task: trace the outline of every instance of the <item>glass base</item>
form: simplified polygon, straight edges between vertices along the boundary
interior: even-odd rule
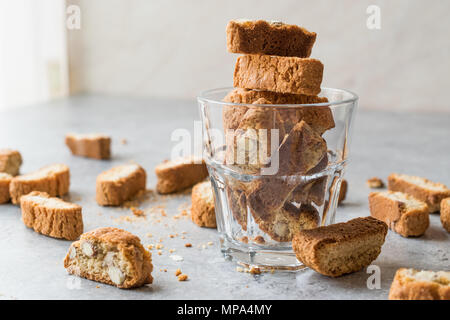
[[[291,251],[266,250],[250,247],[245,248],[241,246],[237,246],[221,236],[220,243],[220,248],[226,260],[233,261],[246,268],[256,267],[262,271],[280,271],[293,272],[307,268],[307,267],[297,260],[295,254]]]

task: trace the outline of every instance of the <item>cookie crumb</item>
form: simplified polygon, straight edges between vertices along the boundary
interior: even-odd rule
[[[214,243],[210,241],[211,242],[206,243],[210,246],[212,246]]]
[[[182,274],[178,276],[178,281],[186,281],[188,280],[188,276],[186,274]]]
[[[261,274],[261,270],[257,267],[251,267],[249,271],[250,274],[256,274],[254,275],[258,274]]]
[[[366,183],[369,188],[382,188],[386,185],[384,183],[380,178],[376,177],[372,177],[366,181]]]
[[[178,268],[175,272],[175,276],[178,276],[182,274],[181,270],[179,269]]]
[[[187,243],[186,242],[185,247],[192,247],[192,244],[191,243]]]
[[[144,211],[136,208],[135,207],[131,207],[131,210],[134,215],[138,217],[145,216]]]
[[[254,238],[254,242],[260,244],[264,244],[265,242],[265,241],[264,237],[260,236],[258,236]]]

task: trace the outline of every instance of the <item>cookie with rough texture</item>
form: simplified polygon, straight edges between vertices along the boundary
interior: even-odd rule
[[[385,192],[372,192],[369,196],[369,204],[371,216],[384,222],[394,231],[405,237],[414,236],[419,236],[423,235],[429,226],[429,208],[425,203],[416,199],[415,198],[404,193],[398,192],[387,191]]]
[[[393,173],[388,178],[388,190],[406,193],[421,201],[425,202],[428,206],[431,212],[435,212],[440,210],[440,206],[441,200],[450,196],[450,189],[442,183],[434,183],[427,179],[419,177]]]
[[[236,187],[227,186],[226,189],[227,202],[235,221],[240,225],[245,232],[247,229],[247,204],[246,195],[244,191]]]
[[[67,134],[65,140],[65,142],[68,147],[73,155],[81,156],[90,158],[99,159],[109,159],[111,156],[111,137],[101,134]]]
[[[446,198],[441,201],[440,218],[441,222],[443,226],[446,231],[450,232],[450,198]]]
[[[82,208],[78,205],[64,201],[58,198],[50,197],[47,193],[35,191],[20,197],[20,203],[22,214],[22,220],[26,226],[33,229],[37,232],[51,237],[72,240],[77,239],[83,232]]]
[[[332,277],[337,277],[346,274],[358,271],[371,264],[379,255],[387,233],[388,229],[387,225],[383,222],[371,217],[357,218],[344,223],[339,223],[308,230],[302,230],[295,235],[292,242],[293,248],[298,260],[315,271],[324,275]]]
[[[0,172],[8,173],[9,174],[13,176],[15,176],[19,174],[20,167],[22,163],[22,159],[21,155],[18,151],[9,149],[0,149]]]
[[[193,222],[202,227],[216,228],[216,224],[215,207],[213,191],[211,185],[211,181],[205,181],[195,185],[192,190],[192,197],[191,217]]]
[[[96,200],[99,205],[106,206],[120,206],[126,201],[131,199],[139,193],[146,190],[146,173],[144,169],[137,164],[124,164],[126,165],[121,165],[101,173],[97,178],[96,183]]]
[[[422,271],[411,269],[402,268],[397,270],[389,292],[389,300],[450,300],[450,272],[446,271]]]
[[[341,204],[346,198],[346,196],[348,188],[348,184],[347,180],[343,179],[342,179],[340,188],[338,198],[338,204]]]
[[[82,234],[80,240],[71,244],[69,251],[64,261],[64,266],[69,273],[91,280],[108,284],[125,289],[138,287],[152,283],[153,279],[151,275],[153,268],[151,259],[151,255],[142,245],[138,237],[124,230],[108,227],[104,228],[99,228],[89,232]]]
[[[305,29],[295,25],[290,25],[275,21],[270,22],[262,20],[250,21],[252,20],[231,20],[226,27],[227,41],[227,50],[232,53],[258,54],[286,56],[309,57],[316,38],[316,33],[310,32]]]
[[[192,156],[188,156],[174,160],[167,160],[163,162],[155,167],[155,172],[158,179],[156,188],[159,193],[164,194],[168,194],[180,191],[192,186],[199,182],[203,181],[208,175],[207,167],[204,160],[196,158]]]
[[[315,96],[320,93],[323,74],[323,65],[319,60],[308,58],[286,57],[259,55],[246,55],[238,57],[234,74],[234,87],[264,90],[282,93],[301,94]]]
[[[6,203],[9,202],[10,198],[10,194],[9,189],[10,183],[13,177],[10,175],[6,173],[0,172],[0,204]]]
[[[20,204],[20,197],[34,191],[39,191],[48,193],[52,197],[58,196],[59,197],[68,193],[70,184],[70,174],[69,167],[63,164],[53,164],[42,168],[35,172],[19,176],[13,178],[10,184],[10,191],[11,199],[13,204]]]

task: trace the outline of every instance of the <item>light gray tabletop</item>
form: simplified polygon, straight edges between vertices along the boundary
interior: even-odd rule
[[[423,237],[412,239],[406,239],[390,231],[381,253],[374,263],[381,270],[381,288],[369,290],[367,286],[369,275],[366,270],[335,279],[322,276],[309,269],[295,273],[282,273],[255,275],[237,272],[235,264],[224,260],[218,248],[216,230],[198,228],[188,218],[174,219],[190,201],[189,193],[168,197],[153,195],[142,204],[142,208],[155,208],[144,218],[135,218],[130,210],[99,207],[95,201],[95,179],[99,173],[115,165],[131,161],[140,163],[148,172],[148,188],[153,188],[156,181],[153,171],[154,166],[170,155],[172,144],[170,134],[174,129],[183,128],[193,131],[193,120],[199,119],[196,101],[173,101],[136,99],[83,95],[35,106],[0,112],[0,147],[9,147],[20,150],[24,159],[22,174],[52,163],[66,163],[71,169],[71,186],[69,198],[82,206],[85,231],[104,226],[119,227],[137,234],[145,245],[162,243],[161,256],[153,250],[154,284],[139,289],[124,290],[67,275],[62,263],[70,242],[46,237],[26,228],[21,221],[20,209],[10,204],[0,205],[0,298],[5,299],[386,299],[396,268],[411,267],[422,269],[450,269],[450,236],[442,227],[437,214],[431,215],[431,225]],[[346,175],[350,187],[345,204],[338,209],[337,221],[369,215],[367,196],[370,191],[365,184],[365,180],[375,175],[384,179],[393,171],[423,176],[450,185],[450,114],[408,113],[395,113],[359,111],[356,117],[349,165]],[[113,158],[109,161],[99,161],[71,156],[64,144],[64,135],[69,132],[93,132],[109,133],[113,138]],[[173,273],[179,268],[190,277],[188,282],[179,282]],[[175,261],[170,255],[182,256],[183,261]],[[193,244],[192,248],[183,247],[188,242]],[[166,216],[160,213],[163,206]],[[126,145],[120,142],[126,138]]]

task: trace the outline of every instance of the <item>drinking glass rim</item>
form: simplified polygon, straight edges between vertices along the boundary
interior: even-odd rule
[[[197,97],[197,101],[207,102],[221,105],[234,106],[250,106],[248,105],[259,107],[270,107],[275,108],[294,107],[317,106],[335,106],[343,104],[353,103],[359,100],[359,97],[353,92],[348,90],[336,88],[322,87],[321,86],[321,90],[328,90],[337,92],[341,92],[345,93],[350,94],[350,98],[338,101],[330,102],[315,103],[303,104],[262,104],[240,103],[235,103],[215,100],[210,98],[206,98],[205,96],[212,93],[226,90],[230,91],[236,88],[232,87],[222,87],[220,88],[211,89],[200,92],[200,93]]]

